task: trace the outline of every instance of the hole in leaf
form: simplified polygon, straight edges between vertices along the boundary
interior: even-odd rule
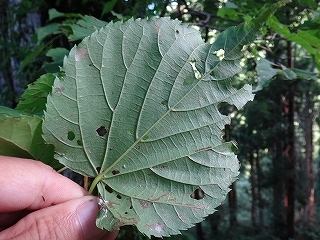
[[[107,131],[107,130],[105,126],[100,126],[97,130],[96,128],[96,132],[97,132],[99,136],[103,136],[106,135]]]
[[[116,197],[119,199],[121,199],[121,196],[118,194]]]
[[[82,146],[82,142],[79,138],[77,141],[77,145]]]
[[[72,141],[73,140],[75,139],[75,133],[72,131],[68,131],[67,136],[68,140]]]
[[[115,170],[112,171],[112,174],[115,175],[119,174],[120,172],[120,171],[115,169]]]
[[[230,104],[226,102],[222,102],[218,104],[218,109],[220,113],[227,116],[233,112],[235,111],[235,106]]]
[[[168,101],[166,100],[164,100],[160,103],[163,105],[167,105],[168,103]]]
[[[105,187],[106,191],[110,193],[114,192],[113,191],[113,190],[110,186],[106,184]]]
[[[142,138],[142,140],[147,140],[149,138],[148,135],[144,135]]]
[[[191,59],[189,62],[193,70],[194,74],[194,76],[196,79],[200,79],[202,76],[200,72],[197,68],[196,65],[196,61],[195,59]]]
[[[224,49],[220,49],[218,50],[213,52],[213,54],[215,54],[219,59],[221,62],[223,60],[225,56],[224,57],[225,50]]]
[[[102,167],[96,167],[97,172],[100,172],[101,168]]]
[[[198,200],[200,200],[204,198],[204,192],[201,188],[197,188],[190,196],[192,198]]]
[[[174,31],[178,34],[179,34],[179,30]]]
[[[133,205],[132,207],[131,205],[129,209],[133,209]]]
[[[123,213],[126,214],[128,214],[128,212]]]

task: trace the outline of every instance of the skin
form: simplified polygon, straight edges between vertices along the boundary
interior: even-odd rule
[[[95,224],[95,220],[98,213],[98,206],[96,197],[90,195],[81,187],[69,179],[57,173],[50,167],[40,162],[33,160],[0,156],[0,239],[14,239],[18,240],[27,239],[62,239],[67,240],[96,239],[106,239],[111,240],[115,239],[118,233],[117,231],[109,232],[97,228]]]

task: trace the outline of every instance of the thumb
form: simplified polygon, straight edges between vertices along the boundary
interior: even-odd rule
[[[102,230],[96,227],[95,220],[99,210],[96,197],[91,196],[87,196],[75,199],[56,205],[38,210],[29,214],[11,227],[1,232],[0,233],[0,239],[66,239],[64,240],[83,239],[87,240],[96,239],[109,239],[107,240],[115,239],[117,235],[117,231],[109,232]]]

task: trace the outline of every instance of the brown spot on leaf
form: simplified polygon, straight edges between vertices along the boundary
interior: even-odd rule
[[[54,90],[55,93],[59,92],[60,93],[64,91],[66,89],[63,87],[55,87]]]
[[[162,198],[167,196],[171,193],[170,192],[166,192],[168,193],[165,193],[156,198],[152,199],[149,199],[149,201],[153,202],[157,202]]]
[[[149,204],[149,202],[147,201],[140,200],[139,202],[141,206],[143,209],[148,208]]]

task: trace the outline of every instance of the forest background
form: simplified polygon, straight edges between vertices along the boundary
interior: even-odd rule
[[[234,78],[234,85],[239,87],[247,83],[252,84],[255,90],[255,100],[249,103],[240,111],[235,111],[234,106],[222,105],[220,110],[232,117],[232,124],[226,127],[224,140],[236,140],[239,146],[238,157],[241,164],[241,173],[237,182],[232,185],[228,197],[215,213],[182,235],[166,239],[188,239],[192,240],[229,239],[320,239],[320,217],[319,140],[319,100],[320,84],[319,80],[320,58],[320,5],[317,0],[293,0],[269,19],[255,42],[246,47],[242,63],[243,70]],[[0,4],[0,105],[20,109],[19,101],[26,87],[44,74],[57,73],[61,65],[63,56],[84,37],[94,30],[90,25],[98,28],[104,25],[97,18],[106,22],[155,16],[169,16],[189,23],[200,31],[205,41],[212,42],[219,33],[227,28],[252,19],[264,5],[272,4],[272,1],[256,0],[193,0],[189,1],[157,0],[113,0],[109,1],[93,0],[78,1],[74,0],[63,1],[57,0],[2,0]],[[117,239],[146,239],[132,227],[125,227],[121,231]]]

